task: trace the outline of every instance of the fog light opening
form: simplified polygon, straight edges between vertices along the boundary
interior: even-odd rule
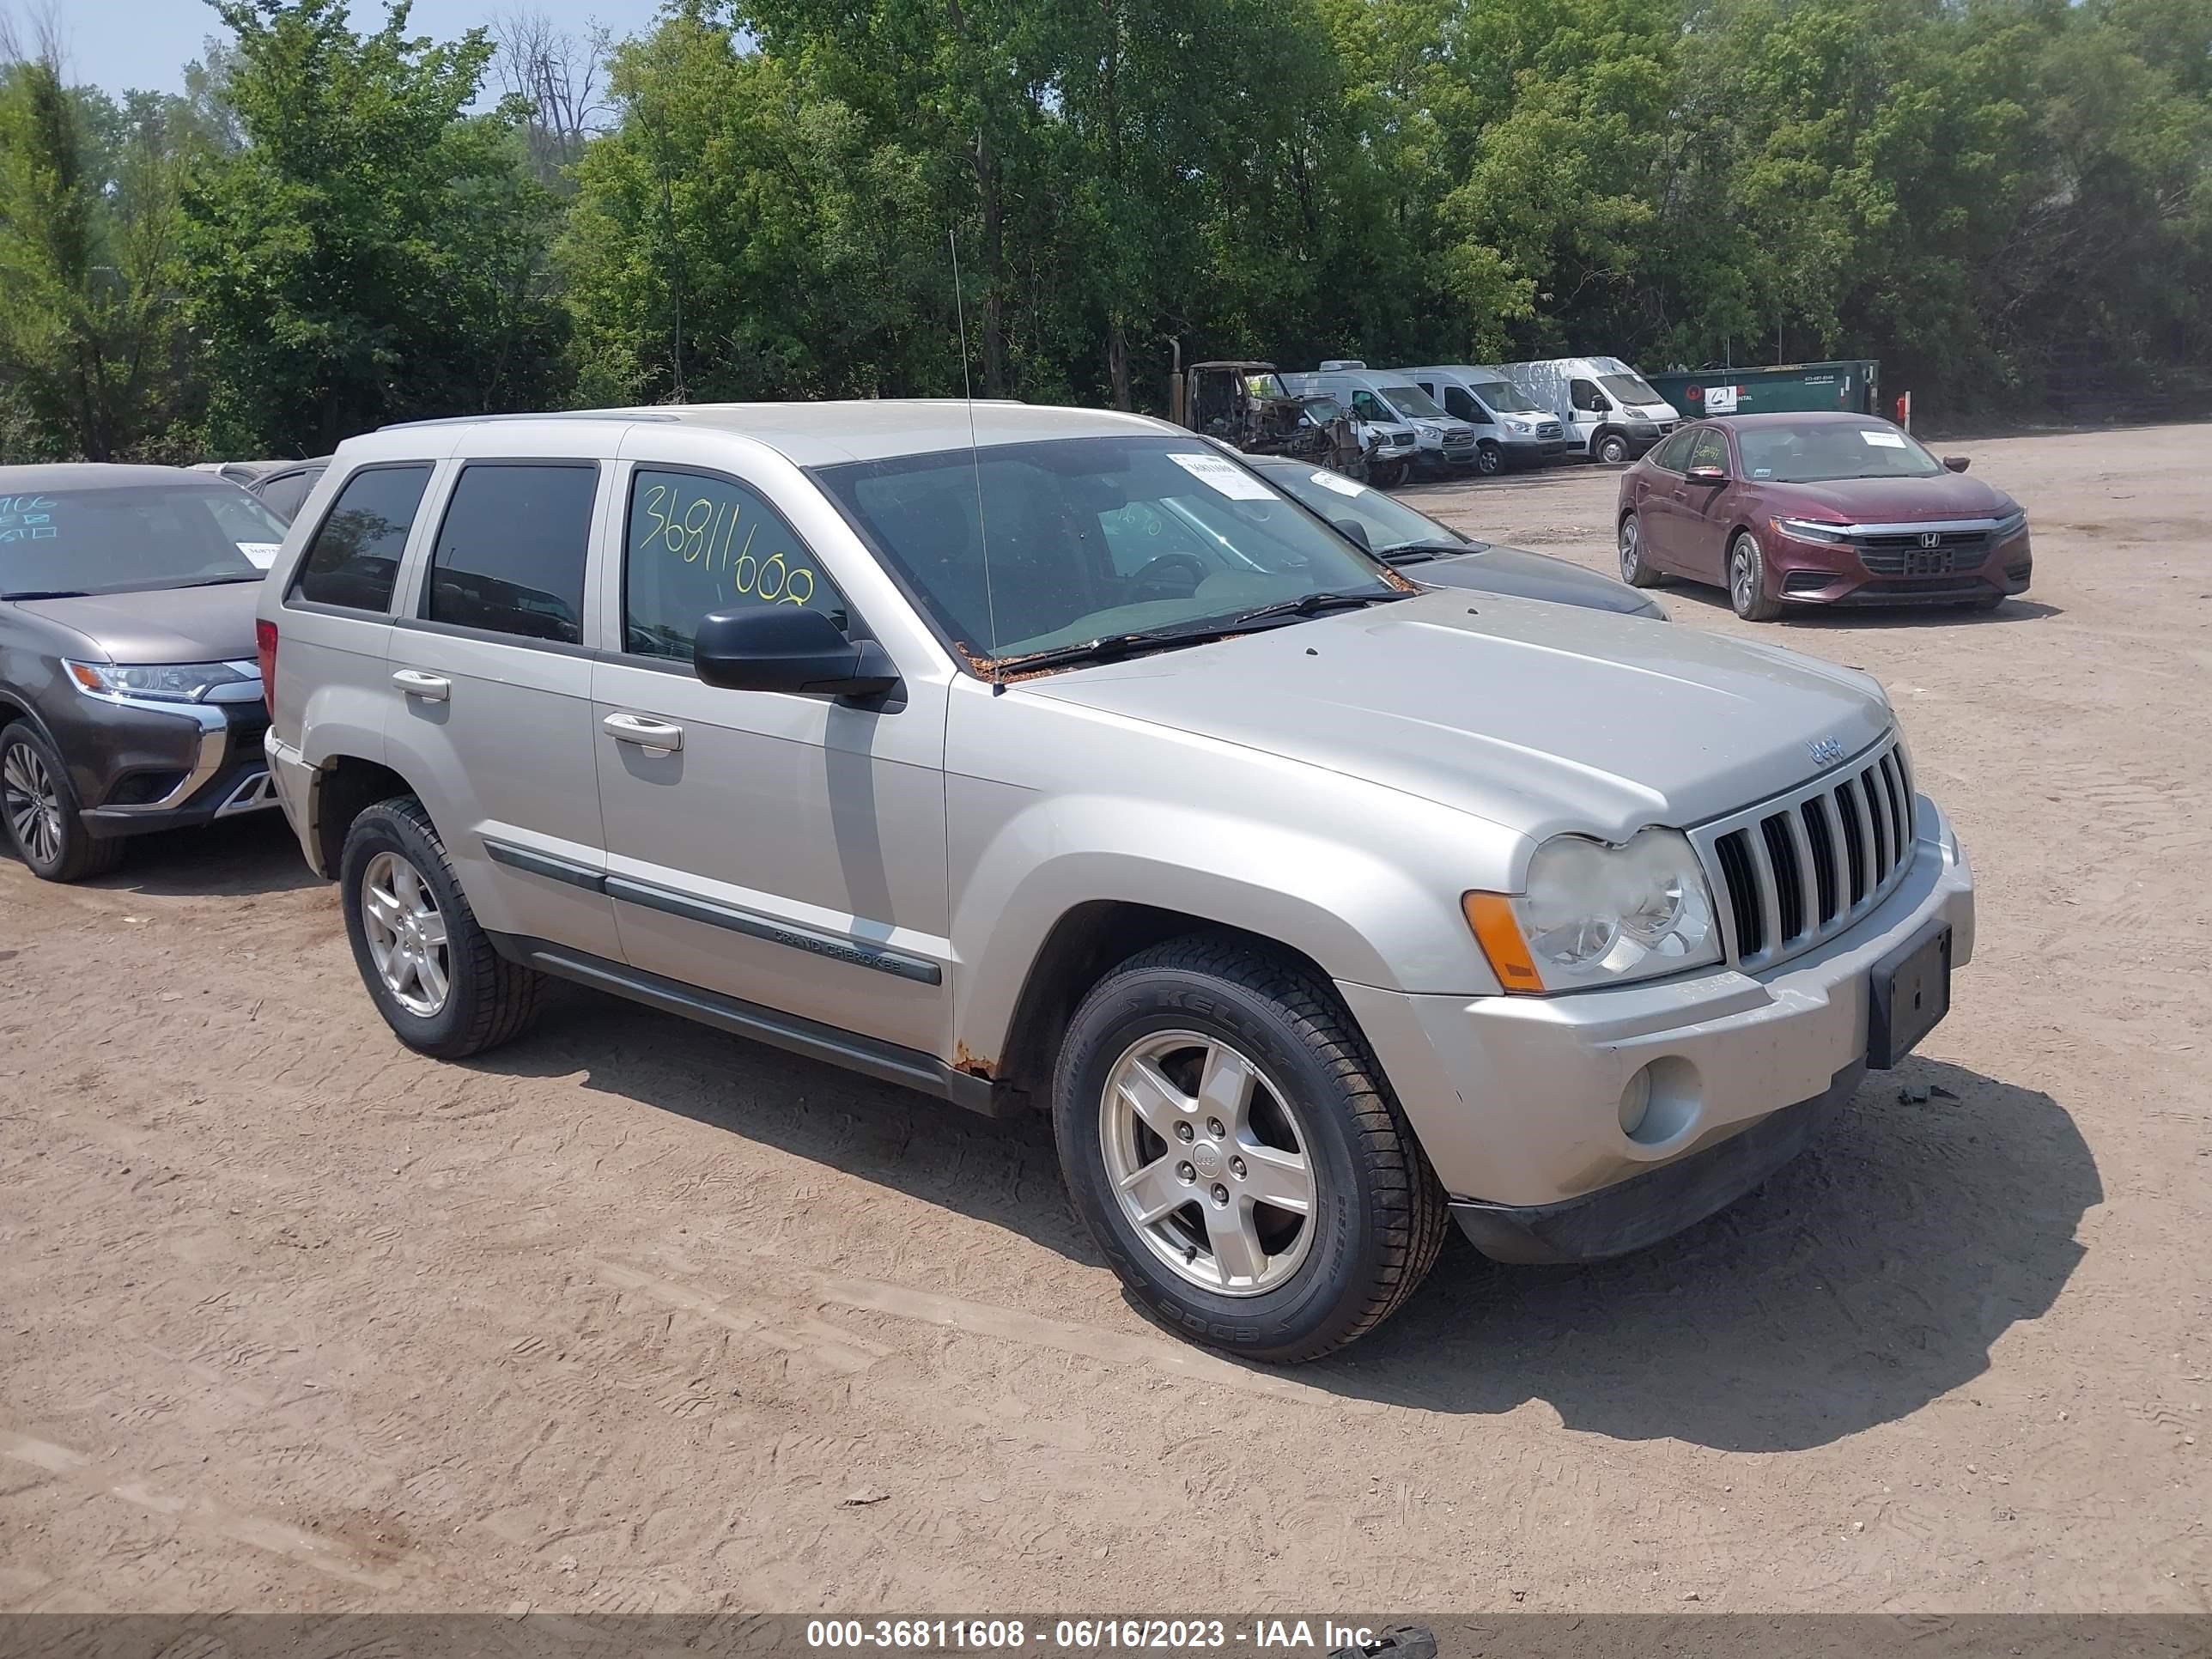
[[[1639,1069],[1631,1079],[1620,1095],[1619,1114],[1620,1128],[1625,1135],[1635,1139],[1648,1118],[1651,1097],[1651,1079],[1650,1068],[1646,1066]]]

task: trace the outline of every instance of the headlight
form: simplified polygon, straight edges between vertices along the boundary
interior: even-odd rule
[[[1437,437],[1441,435],[1441,429],[1436,423],[1426,422],[1417,422],[1413,423],[1415,431],[1420,435],[1425,437]]]
[[[220,686],[258,681],[258,670],[251,664],[215,663],[125,665],[67,660],[64,665],[80,690],[87,695],[116,700],[186,702],[202,702]]]
[[[1992,544],[2001,544],[2023,532],[2027,529],[2027,517],[2024,509],[2016,509],[1998,521],[1992,533]]]
[[[1777,518],[1770,520],[1771,526],[1778,533],[1799,539],[1832,544],[1847,540],[1846,526],[1790,518]]]
[[[1571,990],[1655,977],[1723,960],[1711,890],[1688,840],[1678,831],[1651,827],[1617,848],[1582,836],[1561,836],[1543,843],[1531,858],[1524,894],[1468,893],[1463,910],[1503,987],[1510,992],[1534,993]]]

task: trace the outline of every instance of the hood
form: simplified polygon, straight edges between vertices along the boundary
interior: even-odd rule
[[[1573,830],[1618,842],[1648,823],[1686,828],[1780,793],[1820,773],[1809,746],[1832,738],[1850,756],[1875,742],[1893,723],[1887,701],[1871,678],[1782,649],[1597,611],[1438,590],[1413,599],[1188,648],[1031,679],[1021,691],[1308,763],[1469,812],[1537,838]]]
[[[252,660],[256,658],[255,616],[261,585],[241,581],[213,586],[128,592],[64,599],[18,601],[17,608],[84,635],[102,658],[122,665]]]
[[[1494,545],[1459,556],[1447,556],[1404,567],[1402,574],[1423,584],[1503,594],[1624,614],[1664,618],[1666,614],[1656,601],[1626,584],[1561,559],[1523,550]]]
[[[2001,517],[2015,510],[2015,503],[2002,492],[1970,477],[1947,471],[1931,478],[1872,478],[1798,483],[1751,480],[1771,510],[1863,524],[1901,523]]]

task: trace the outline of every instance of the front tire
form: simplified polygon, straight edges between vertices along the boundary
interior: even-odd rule
[[[1598,441],[1595,452],[1597,460],[1607,465],[1624,465],[1630,458],[1630,447],[1626,438],[1620,434],[1607,434]]]
[[[1500,446],[1493,441],[1485,440],[1477,444],[1475,466],[1478,473],[1486,477],[1496,477],[1504,471],[1504,453]]]
[[[1289,1364],[1315,1358],[1356,1340],[1395,1311],[1434,1265],[1449,1218],[1443,1193],[1364,1041],[1326,982],[1293,963],[1234,940],[1196,935],[1164,944],[1122,963],[1094,988],[1072,1018],[1055,1071],[1053,1111],[1063,1172],[1074,1206],[1134,1299],[1156,1318],[1193,1340],[1256,1359]]]
[[[86,827],[61,757],[34,726],[21,720],[0,730],[0,820],[27,866],[41,879],[66,884],[112,871],[121,860],[125,845],[119,838],[94,838]]]
[[[1632,510],[1621,518],[1617,534],[1617,549],[1621,580],[1641,590],[1662,586],[1663,579],[1650,567],[1643,549],[1639,514]]]
[[[542,975],[499,956],[472,914],[434,824],[420,801],[410,796],[387,800],[362,811],[349,829],[341,860],[341,885],[346,927],[359,971],[380,1012],[401,1041],[419,1052],[441,1059],[462,1060],[511,1041],[528,1027],[537,1012]]]
[[[1763,556],[1755,538],[1748,532],[1739,532],[1730,544],[1727,571],[1730,603],[1736,615],[1746,621],[1764,622],[1774,620],[1782,612],[1780,602],[1768,594]]]

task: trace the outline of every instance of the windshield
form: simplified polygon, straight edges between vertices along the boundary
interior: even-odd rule
[[[1250,395],[1264,399],[1279,400],[1286,398],[1287,394],[1279,374],[1273,373],[1256,373],[1246,376],[1246,386]]]
[[[1826,422],[1739,428],[1737,438],[1746,476],[1751,480],[1800,483],[1863,478],[1936,477],[1943,469],[1936,458],[1907,434],[1891,425],[1872,422]]]
[[[1472,387],[1473,394],[1495,413],[1543,413],[1542,407],[1516,387],[1502,380],[1478,383]]]
[[[258,579],[286,534],[283,523],[246,491],[232,484],[195,481],[153,485],[60,488],[0,495],[0,598],[39,593],[103,593]]]
[[[1190,440],[1088,436],[825,467],[814,475],[873,542],[945,637],[972,658],[1006,659],[1127,633],[1183,630],[1318,593],[1395,597],[1400,582],[1226,454]]]
[[[1482,545],[1385,494],[1326,468],[1269,465],[1264,475],[1307,507],[1332,521],[1354,521],[1365,531],[1370,549],[1382,556],[1413,547],[1475,550]]]
[[[1653,388],[1638,375],[1632,374],[1602,375],[1599,383],[1617,402],[1630,405],[1648,405],[1659,404],[1663,401]]]
[[[1401,418],[1447,418],[1445,411],[1418,387],[1407,385],[1389,386],[1382,389],[1379,395],[1398,412]]]

